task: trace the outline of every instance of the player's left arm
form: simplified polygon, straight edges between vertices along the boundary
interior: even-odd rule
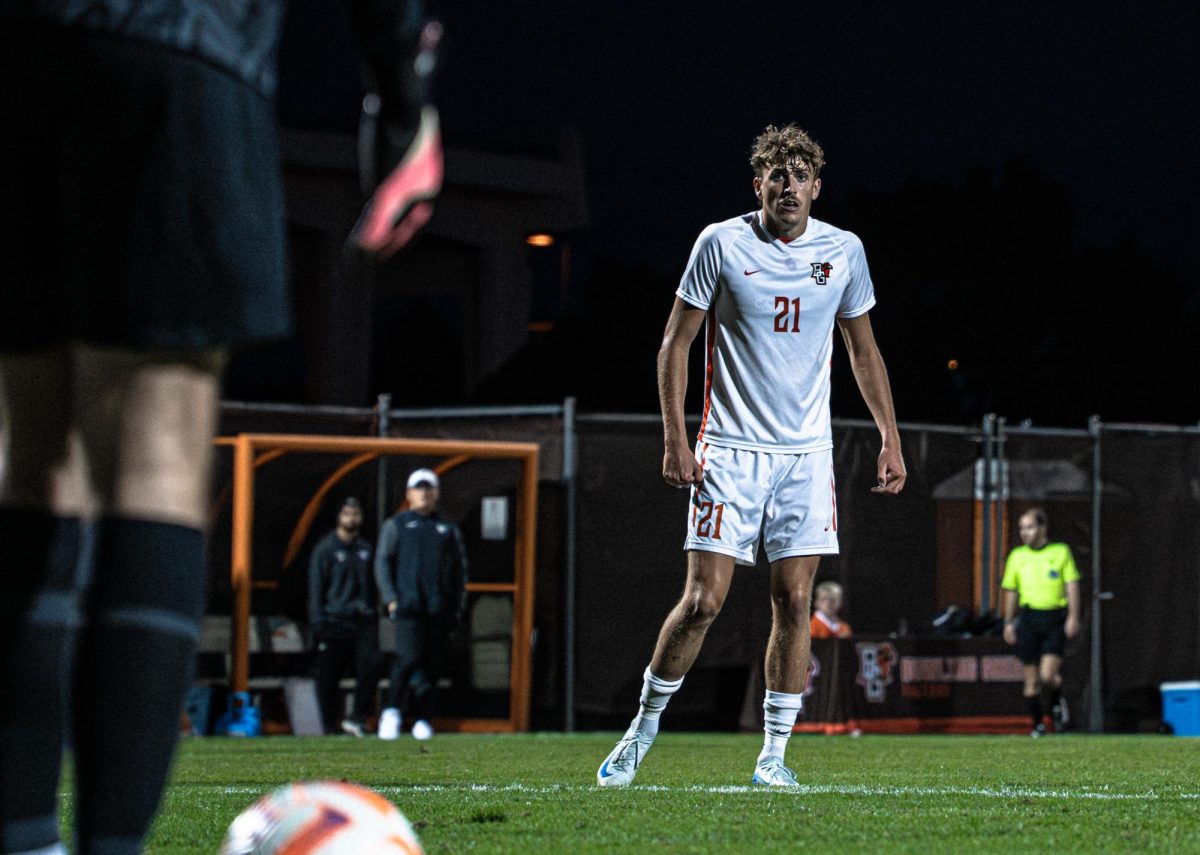
[[[847,347],[852,368],[861,393],[881,433],[882,446],[878,461],[877,475],[878,485],[871,491],[897,494],[902,490],[907,474],[903,459],[888,375],[873,334],[868,314],[864,313],[855,317],[837,319]]]
[[[1082,603],[1080,581],[1080,575],[1068,546],[1062,571],[1066,592],[1068,613],[1064,629],[1067,638],[1073,638],[1078,635],[1081,627],[1081,613]]]
[[[1081,627],[1080,618],[1081,604],[1080,581],[1073,581],[1066,584],[1066,593],[1068,604],[1068,613],[1064,629],[1067,638],[1073,638],[1078,635]]]

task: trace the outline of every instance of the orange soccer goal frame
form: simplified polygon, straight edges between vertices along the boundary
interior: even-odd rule
[[[467,584],[467,591],[509,593],[513,596],[509,718],[461,718],[437,722],[441,728],[466,732],[520,732],[528,730],[530,709],[539,445],[533,443],[340,437],[309,435],[247,433],[215,439],[216,445],[233,447],[231,580],[233,599],[230,690],[243,693],[249,688],[249,632],[251,612],[252,568],[252,544],[255,498],[255,467],[289,453],[327,453],[357,455],[351,462],[356,466],[382,456],[404,455],[451,458],[433,468],[443,471],[472,458],[515,459],[521,462],[515,517],[515,557],[513,582]],[[314,500],[326,493],[352,466],[348,463],[329,479]]]

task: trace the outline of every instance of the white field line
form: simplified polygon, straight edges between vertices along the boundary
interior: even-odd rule
[[[843,795],[876,797],[918,796],[961,796],[1003,799],[1041,799],[1119,801],[1200,800],[1200,793],[1181,793],[1148,791],[1137,793],[1127,793],[1104,790],[1041,789],[1006,787],[999,788],[950,786],[938,787],[841,785],[801,785],[795,788],[769,788],[745,785],[707,786],[685,786],[635,785],[625,789],[636,792],[735,794],[749,793],[779,795]],[[585,785],[534,786],[514,783],[510,784],[381,786],[371,788],[380,793],[397,796],[419,793],[468,793],[548,795],[574,791],[599,791],[600,787]],[[216,789],[226,794],[260,796],[274,787],[237,787],[218,785],[183,784],[172,788]]]

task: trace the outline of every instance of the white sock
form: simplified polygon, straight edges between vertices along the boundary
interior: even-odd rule
[[[653,738],[658,733],[660,715],[665,708],[670,698],[682,686],[683,676],[675,681],[667,681],[654,676],[648,666],[645,671],[638,715],[633,719],[628,732],[631,733],[640,731],[643,735]]]
[[[802,708],[803,694],[791,694],[766,690],[763,704],[765,737],[763,748],[758,758],[759,762],[769,757],[784,758],[787,742],[793,730],[797,716]]]

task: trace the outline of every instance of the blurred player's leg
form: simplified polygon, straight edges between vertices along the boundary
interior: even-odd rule
[[[140,852],[165,784],[178,734],[179,711],[190,679],[205,597],[206,566],[202,528],[206,519],[209,469],[218,398],[217,354],[140,355],[131,352],[79,349],[76,365],[77,409],[101,507],[93,584],[89,596],[88,623],[80,638],[73,703],[79,852],[115,855]]]
[[[810,654],[810,603],[812,584],[819,562],[819,556],[801,556],[782,559],[771,565],[771,595],[773,622],[765,660],[766,693],[764,699],[764,744],[756,763],[753,783],[774,786],[795,786],[794,774],[784,765],[786,747],[802,704],[804,686]]]
[[[90,506],[80,438],[70,430],[70,376],[66,351],[56,349],[30,354],[0,356],[0,443],[4,449],[0,463],[0,546],[3,550],[3,595],[0,599],[0,686],[0,818],[0,852],[20,852],[54,847],[58,840],[57,797],[74,635],[79,619],[79,597],[87,564],[81,546],[90,530],[82,519]]]
[[[650,665],[645,672],[638,713],[623,736],[598,769],[597,780],[600,786],[625,786],[632,782],[637,770],[657,735],[660,717],[670,698],[680,687],[685,676],[699,653],[708,629],[721,610],[733,576],[734,558],[719,553],[693,550],[688,552],[688,574],[684,593],[663,624]]]
[[[1038,668],[1040,695],[1043,717],[1050,716],[1056,733],[1065,725],[1066,720],[1063,716],[1063,709],[1061,695],[1062,678],[1060,673],[1062,660],[1060,656],[1052,654],[1046,654],[1041,657]]]
[[[324,734],[331,734],[337,732],[341,714],[339,685],[341,677],[353,655],[353,639],[337,637],[322,637],[317,644],[317,670],[316,689],[322,718]]]
[[[378,646],[378,627],[373,620],[368,626],[358,629],[356,633],[354,658],[355,662],[355,689],[350,723],[352,727],[349,732],[357,736],[363,735],[363,730],[367,718],[374,709],[376,692],[380,675],[381,659]]]
[[[1031,735],[1037,737],[1045,734],[1045,728],[1043,722],[1043,711],[1038,674],[1038,666],[1036,662],[1032,664],[1027,663],[1023,665],[1023,695],[1026,701],[1031,723]]]
[[[410,683],[422,660],[425,639],[424,620],[419,617],[398,616],[392,618],[395,631],[395,656],[389,673],[389,686],[386,694],[378,732],[379,739],[389,740],[398,738],[401,723],[402,703],[407,700]]]

